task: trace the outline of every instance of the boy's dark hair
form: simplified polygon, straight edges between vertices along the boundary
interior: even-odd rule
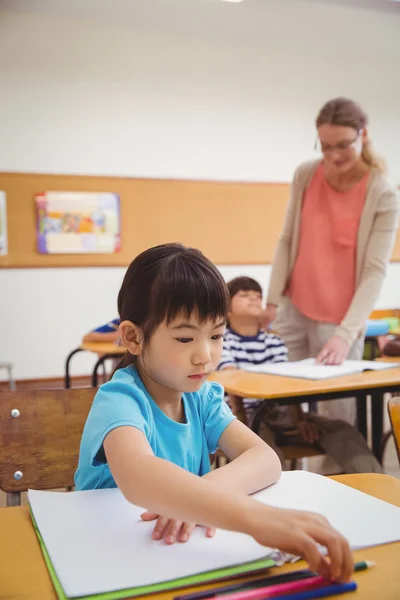
[[[181,312],[188,318],[194,313],[199,317],[200,321],[225,319],[229,310],[229,296],[226,284],[218,269],[199,250],[186,247],[178,243],[169,243],[147,249],[135,258],[128,268],[118,295],[118,310],[121,321],[129,320],[142,330],[144,344],[147,343],[155,329],[163,322],[169,323]],[[132,363],[133,357],[128,354],[123,362],[122,366]]]
[[[231,300],[239,291],[254,291],[258,292],[262,294],[262,289],[259,283],[255,280],[249,277],[245,276],[241,276],[233,279],[227,283],[227,285]]]

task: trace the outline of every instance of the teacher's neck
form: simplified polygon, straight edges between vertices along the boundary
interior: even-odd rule
[[[244,317],[237,317],[230,314],[229,317],[229,326],[233,331],[242,336],[247,337],[255,337],[258,333],[260,331],[260,327],[258,318],[253,316]]]
[[[326,162],[324,165],[324,169],[327,180],[335,185],[348,185],[359,181],[368,173],[370,169],[369,165],[362,160],[359,160],[353,167],[347,171],[343,173],[336,173],[332,168],[331,170]]]

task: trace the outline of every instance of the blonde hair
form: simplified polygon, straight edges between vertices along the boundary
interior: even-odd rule
[[[344,97],[340,97],[328,101],[321,109],[316,119],[316,127],[318,128],[322,125],[327,124],[337,126],[351,127],[358,132],[364,129],[368,124],[368,117],[360,105],[353,101]],[[383,173],[386,169],[385,161],[378,155],[375,152],[370,141],[367,138],[363,143],[361,158],[369,167],[378,169]]]

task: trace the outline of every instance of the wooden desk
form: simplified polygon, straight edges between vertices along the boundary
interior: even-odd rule
[[[1,534],[0,553],[0,597],[15,600],[56,600],[56,595],[50,579],[30,517],[28,507],[0,508],[0,530]],[[400,551],[400,541],[398,543],[361,550],[355,552],[355,561],[371,560],[376,562],[376,566],[368,571],[356,573],[354,577],[360,587],[353,597],[368,600],[376,600],[382,598],[386,600],[400,600],[400,571],[399,567]],[[336,476],[332,478],[355,488],[400,507],[400,480],[386,475],[370,474]],[[269,575],[304,568],[304,562],[268,570]],[[158,600],[172,600],[175,592],[169,592],[156,595]],[[208,586],[202,586],[203,590]]]
[[[70,380],[70,363],[73,356],[80,352],[85,351],[94,353],[98,355],[98,359],[93,369],[92,376],[92,386],[97,388],[98,382],[98,371],[100,367],[106,360],[120,357],[127,351],[123,346],[113,343],[95,343],[83,343],[69,354],[66,360],[65,367],[65,388],[70,388],[71,381]]]
[[[375,456],[381,461],[382,455],[383,417],[383,393],[400,391],[400,364],[399,367],[382,371],[374,371],[317,381],[256,373],[239,370],[229,370],[217,371],[211,375],[210,379],[221,384],[227,392],[245,398],[254,398],[266,400],[273,400],[286,405],[312,401],[324,401],[355,396],[357,403],[357,413],[358,427],[365,437],[367,428],[366,399],[367,395],[371,395],[372,401],[372,445]],[[262,419],[262,406],[256,413],[253,424],[256,428],[258,424],[257,419]]]
[[[375,359],[379,362],[380,362],[399,363],[399,367],[400,365],[400,356],[393,357],[387,356],[383,356],[377,359]]]

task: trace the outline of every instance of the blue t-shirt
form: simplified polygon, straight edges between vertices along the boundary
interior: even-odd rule
[[[192,473],[201,476],[210,471],[209,455],[216,451],[221,434],[235,418],[225,402],[223,389],[219,384],[207,382],[196,393],[183,393],[182,398],[186,422],[180,423],[172,420],[161,410],[148,393],[135,367],[131,366],[116,371],[111,380],[100,387],[95,397],[85,425],[81,442],[78,468],[75,474],[76,490],[82,490],[117,487],[106,461],[103,445],[105,437],[114,429],[121,426],[132,426],[143,432],[156,456],[170,461]],[[133,455],[132,460],[137,460]]]

